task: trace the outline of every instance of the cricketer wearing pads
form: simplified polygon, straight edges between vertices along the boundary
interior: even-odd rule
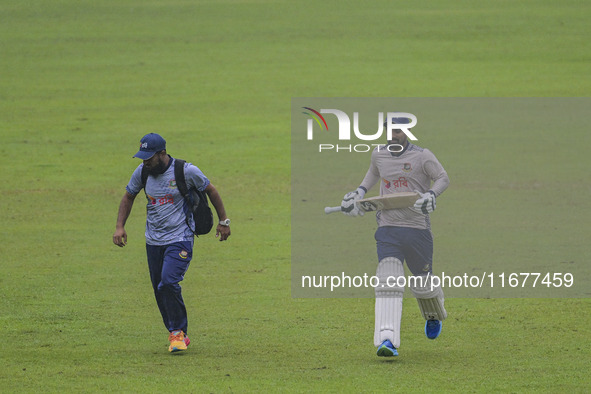
[[[408,268],[419,280],[407,283],[417,300],[422,314],[425,319],[425,334],[430,339],[436,339],[441,332],[442,322],[447,317],[442,289],[431,285],[433,243],[429,215],[436,208],[436,198],[444,192],[450,183],[447,173],[431,151],[410,143],[401,129],[395,129],[387,146],[376,147],[372,153],[370,167],[358,189],[345,195],[341,204],[342,211],[349,216],[363,215],[355,203],[364,197],[366,192],[376,184],[380,183],[380,196],[403,192],[417,192],[421,195],[412,207],[377,211],[376,216],[378,228],[375,234],[378,259],[377,276],[380,282],[376,288],[374,344],[378,347],[377,356],[397,356],[400,345],[400,326],[402,311],[403,282],[391,279],[404,276],[403,262],[406,261]],[[409,118],[394,118],[390,120],[394,124],[408,124]]]
[[[150,276],[156,300],[165,326],[169,330],[170,353],[185,350],[190,342],[187,333],[188,324],[187,313],[179,283],[183,280],[193,255],[194,223],[192,215],[188,215],[189,208],[178,187],[175,178],[175,159],[167,154],[165,141],[160,135],[152,133],[142,138],[139,152],[134,156],[143,160],[133,173],[120,204],[113,242],[122,248],[127,242],[127,234],[124,227],[136,196],[144,189],[147,201],[147,217],[145,234],[147,257]],[[227,217],[222,200],[217,190],[199,168],[186,162],[183,167],[187,187],[205,191],[216,211],[220,221],[216,229],[216,235],[222,242],[230,236],[230,221]],[[142,170],[146,170],[148,175],[144,185],[142,179]]]

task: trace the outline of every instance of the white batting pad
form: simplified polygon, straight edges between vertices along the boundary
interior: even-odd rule
[[[375,321],[374,344],[377,348],[384,340],[389,339],[392,343],[394,347],[399,348],[400,344],[400,328],[402,312],[402,304],[404,287],[391,286],[395,284],[393,278],[400,276],[404,276],[404,271],[402,263],[397,258],[389,257],[381,260],[378,265],[376,275],[379,279],[379,283],[375,290],[376,301],[375,304]]]
[[[444,296],[443,291],[440,286],[432,286],[432,276],[425,277],[423,283],[418,283],[421,281],[411,282],[409,283],[409,287],[416,298],[421,312],[423,316],[426,320],[445,320],[447,316],[447,313],[444,307]]]

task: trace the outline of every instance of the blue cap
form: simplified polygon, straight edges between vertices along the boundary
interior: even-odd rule
[[[141,139],[140,144],[140,149],[133,157],[139,158],[143,160],[147,160],[151,158],[155,153],[166,149],[166,141],[159,135],[155,133],[151,133],[146,135]]]
[[[392,125],[393,124],[409,124],[411,123],[411,119],[404,117],[395,117],[390,119]],[[388,122],[387,120],[385,123],[384,121],[384,126],[387,126]]]

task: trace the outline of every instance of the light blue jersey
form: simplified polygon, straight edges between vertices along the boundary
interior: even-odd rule
[[[176,184],[174,170],[174,158],[170,159],[168,168],[164,173],[157,176],[148,176],[145,187],[147,202],[146,243],[150,245],[167,245],[175,242],[192,241],[194,236],[191,230],[186,223],[186,215],[188,208]],[[184,166],[187,188],[195,187],[202,191],[211,183],[199,168],[187,162]],[[141,174],[143,166],[143,162],[135,170],[126,188],[127,192],[135,196],[142,190]],[[194,226],[192,218],[189,225]]]

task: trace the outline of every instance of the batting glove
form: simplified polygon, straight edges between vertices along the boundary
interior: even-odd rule
[[[352,216],[363,216],[364,212],[359,209],[356,203],[359,200],[363,198],[365,194],[365,190],[358,188],[357,190],[347,193],[343,198],[341,205],[341,210],[345,215]]]
[[[436,200],[435,193],[430,190],[426,193],[422,193],[415,191],[420,195],[419,199],[415,202],[414,206],[415,210],[419,211],[424,214],[428,214],[434,211],[436,207]]]

